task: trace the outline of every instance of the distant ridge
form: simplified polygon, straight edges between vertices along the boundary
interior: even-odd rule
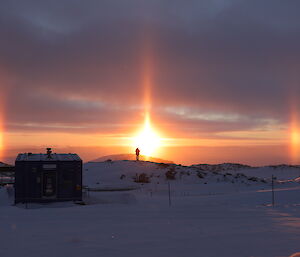
[[[257,166],[253,166],[237,163],[232,163],[210,164],[206,164],[200,163],[202,164],[196,164],[188,165],[185,167],[195,168],[199,170],[208,171],[214,171],[218,172],[223,171],[230,171],[230,170],[234,171],[243,170],[248,169],[246,170],[265,168],[274,170],[295,169],[300,170],[300,165],[282,164],[273,165]],[[136,160],[136,154],[116,154],[112,155],[108,155],[97,158],[88,162],[104,162],[109,160],[114,161],[118,161],[127,160],[132,161]],[[176,165],[173,161],[165,160],[160,158],[144,156],[145,155],[140,155],[140,161],[147,161],[157,163],[161,163],[172,164],[178,166],[182,165]]]
[[[11,167],[13,166],[2,162],[0,162],[0,168],[5,167]]]
[[[109,160],[115,161],[124,160],[136,160],[136,155],[132,154],[114,154],[116,155],[111,155],[103,156],[93,160],[89,161],[90,162],[103,162]],[[140,160],[143,161],[147,161],[161,163],[172,163],[174,162],[170,161],[154,157],[151,157],[140,155]]]
[[[298,165],[282,164],[277,165],[257,166],[252,166],[236,163],[223,163],[221,164],[194,164],[189,167],[192,167],[197,168],[201,170],[210,171],[227,171],[233,170],[238,171],[236,170],[250,169],[267,168],[276,170],[291,169],[300,169],[300,166]]]
[[[254,167],[250,167],[252,166],[236,163],[224,163],[220,164],[196,164],[189,166],[192,167],[197,168],[201,170],[212,171],[221,171],[232,170],[249,169]]]

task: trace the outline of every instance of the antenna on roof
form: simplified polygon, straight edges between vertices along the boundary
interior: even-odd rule
[[[46,148],[47,152],[47,156],[50,160],[52,158],[51,155],[52,152],[51,148]]]

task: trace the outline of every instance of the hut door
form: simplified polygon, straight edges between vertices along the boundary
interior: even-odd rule
[[[46,198],[55,198],[57,193],[57,181],[56,172],[54,171],[48,171],[43,173],[43,191],[42,189],[43,197]]]

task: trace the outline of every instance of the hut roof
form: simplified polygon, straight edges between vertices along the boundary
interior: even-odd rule
[[[67,154],[61,154],[51,153],[50,155],[46,154],[38,153],[40,154],[26,153],[22,153],[17,155],[16,161],[81,161],[81,158],[76,154],[69,153]]]

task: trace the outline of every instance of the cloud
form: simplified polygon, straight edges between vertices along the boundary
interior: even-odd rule
[[[183,131],[192,130],[201,133],[254,129],[269,126],[270,120],[285,127],[289,119],[292,101],[297,108],[297,99],[300,94],[299,73],[300,19],[297,12],[300,6],[297,1],[244,1],[240,0],[224,1],[135,1],[42,1],[2,1],[0,11],[0,61],[1,87],[5,105],[6,128],[14,130],[38,129],[42,130],[53,129],[69,131],[76,128],[85,132],[115,130],[127,128],[143,120],[144,87],[146,75],[150,76],[152,104],[154,119],[168,126],[179,124],[178,129]],[[169,106],[185,109],[184,116],[168,110]]]

